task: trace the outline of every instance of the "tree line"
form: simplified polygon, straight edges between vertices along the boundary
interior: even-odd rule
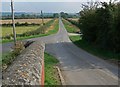
[[[97,3],[99,2],[91,3],[93,2],[89,3],[85,4],[87,5],[83,5],[83,8],[80,12],[80,17],[78,23],[74,22],[76,21],[69,20],[71,23],[76,25],[80,28],[82,33],[83,33],[82,40],[84,40],[91,44],[92,44],[99,47],[99,48],[112,51],[116,53],[120,53],[120,2],[112,2],[110,1],[109,3],[103,2]]]
[[[110,50],[116,52],[120,52],[120,33],[119,35],[120,31],[120,3],[116,3],[108,2],[110,3],[102,2],[102,4],[101,2],[99,6],[96,2],[94,5],[90,6],[84,6],[83,10],[81,11],[80,12],[80,17],[79,21],[80,29],[82,30],[83,36],[83,40],[85,40],[92,44],[94,44],[104,49]]]
[[[33,19],[42,18],[41,14],[28,14],[22,13],[20,14],[15,14],[15,19]],[[58,13],[54,13],[52,14],[48,15],[50,14],[46,15],[48,14],[44,15],[46,14],[43,15],[45,19],[46,18],[58,18]],[[10,14],[6,15],[2,15],[2,20],[8,19],[12,19],[12,15]]]

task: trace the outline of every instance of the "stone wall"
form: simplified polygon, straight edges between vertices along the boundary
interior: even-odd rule
[[[15,60],[7,69],[6,71],[2,73],[3,75],[2,85],[5,85],[3,86],[8,85],[41,85],[41,81],[42,83],[41,79],[44,79],[40,77],[42,77],[41,74],[43,72],[42,70],[42,66],[43,64],[41,63],[44,63],[44,54],[45,44],[40,42],[35,42],[33,43],[20,54]]]

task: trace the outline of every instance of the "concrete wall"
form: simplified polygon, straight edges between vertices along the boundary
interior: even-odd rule
[[[3,71],[3,79],[2,84],[5,85],[39,85],[44,84],[40,82],[42,82],[41,79],[44,80],[43,77],[45,77],[40,75],[43,74],[44,74],[42,70],[44,70],[44,67],[41,65],[45,65],[43,64],[44,62],[44,54],[45,44],[40,42],[35,42],[33,43],[20,54],[15,60],[8,68],[4,73]]]

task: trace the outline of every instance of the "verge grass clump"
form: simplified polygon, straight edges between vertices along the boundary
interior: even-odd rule
[[[45,56],[44,55],[45,59],[45,83],[46,87],[48,85],[60,85],[60,83],[61,85],[60,80],[57,69],[55,67],[59,62],[56,58],[47,53],[44,54]]]
[[[7,68],[15,59],[25,48],[23,42],[19,41],[15,43],[17,44],[14,46],[12,51],[8,53],[2,55],[2,69],[4,72],[5,68],[6,70]]]

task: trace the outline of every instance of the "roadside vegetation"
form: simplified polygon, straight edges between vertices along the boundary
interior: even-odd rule
[[[64,25],[67,30],[67,32],[72,33],[76,33],[80,31],[81,30],[74,25],[71,25],[71,23],[64,19],[62,20],[64,24]]]
[[[120,60],[120,59],[117,58],[120,58],[120,53],[115,53],[109,50],[103,49],[98,46],[94,45],[95,44],[90,44],[88,41],[84,40],[82,36],[76,35],[78,36],[69,36],[69,37],[74,44],[83,49],[92,54],[97,56],[106,60]],[[74,25],[75,26],[76,25],[70,24],[70,26],[74,29],[75,29]],[[63,22],[65,26],[68,24],[64,22],[69,22],[67,20]],[[66,27],[67,30],[69,30],[69,27]],[[76,30],[77,28],[76,26]]]
[[[80,28],[81,33],[83,34],[82,38],[77,36],[73,37],[71,37],[71,40],[80,47],[88,51],[105,59],[111,59],[120,60],[120,33],[119,35],[120,29],[120,25],[119,27],[120,21],[120,3],[118,2],[114,2],[110,1],[109,3],[103,2],[99,3],[95,2],[97,3],[90,2],[92,3],[87,3],[84,5],[83,6],[83,10],[80,11],[80,17],[78,22],[74,21],[75,20],[71,20],[67,18],[66,18],[68,21],[74,25],[75,25]],[[82,40],[79,40],[75,41],[76,38]]]
[[[61,85],[61,84],[58,72],[56,68],[55,67],[59,62],[56,58],[47,53],[45,53],[44,55],[45,61],[44,59],[45,63],[45,85]]]
[[[115,53],[120,53],[120,33],[119,35],[120,29],[120,25],[119,27],[120,21],[120,5],[119,1],[118,3],[113,2],[115,3],[110,2],[108,3],[102,2],[104,3],[100,3],[101,7],[99,7],[99,4],[94,4],[94,6],[92,6],[89,4],[84,6],[83,10],[80,13],[81,17],[80,15],[79,24],[80,28],[83,34],[83,40],[87,41],[88,43],[93,44],[99,47],[99,48],[111,51]]]
[[[85,50],[90,53],[95,55],[106,60],[120,60],[120,59],[117,58],[120,58],[120,54],[114,53],[110,51],[102,49],[94,45],[88,43],[87,41],[81,39],[83,38],[79,36],[70,36],[71,41],[76,45],[81,48]]]
[[[2,71],[6,70],[8,67],[15,59],[25,48],[24,43],[20,41],[18,41],[17,43],[16,41],[16,46],[13,47],[11,52],[6,53],[2,53],[2,57],[0,57],[1,59],[0,60],[2,60]]]

